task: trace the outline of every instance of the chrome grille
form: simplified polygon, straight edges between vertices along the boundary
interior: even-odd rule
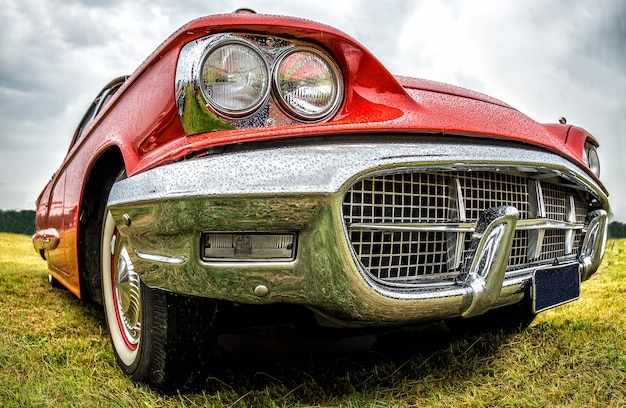
[[[560,185],[558,180],[537,181],[519,172],[466,171],[462,172],[405,172],[367,177],[354,183],[344,196],[342,212],[349,239],[362,268],[373,278],[390,283],[410,284],[454,279],[458,275],[472,238],[472,230],[484,209],[506,205],[518,208],[520,221],[515,235],[507,272],[542,264],[551,263],[556,259],[561,261],[575,258],[581,239],[581,233],[587,212],[587,194],[569,186]],[[554,221],[551,226],[540,230],[523,227],[523,219],[531,222]]]
[[[464,173],[455,175],[459,180],[463,191],[463,196],[465,200],[466,214],[467,218],[473,220],[478,220],[480,213],[483,209],[505,205],[510,205],[515,206],[520,213],[520,218],[528,218],[528,189],[526,183],[521,176],[512,175],[508,175],[500,173],[482,173]]]
[[[348,222],[368,222],[372,223],[387,221],[395,222],[424,221],[429,220],[434,222],[447,220],[447,203],[445,193],[445,182],[443,176],[437,174],[417,173],[401,173],[363,180],[353,185],[344,203],[344,219]]]
[[[358,242],[360,261],[369,272],[377,278],[389,281],[405,281],[415,279],[416,276],[440,276],[447,271],[441,269],[446,262],[446,241],[445,234],[440,232],[394,232],[390,233],[379,231],[354,231],[350,234],[353,244]]]

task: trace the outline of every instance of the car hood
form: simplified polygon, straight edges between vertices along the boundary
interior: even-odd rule
[[[405,89],[413,89],[433,92],[467,98],[513,109],[511,106],[497,99],[481,93],[457,86],[452,85],[431,80],[401,76],[394,76]]]

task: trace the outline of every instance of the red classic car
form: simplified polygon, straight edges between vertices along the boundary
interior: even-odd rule
[[[115,355],[123,371],[135,380],[157,387],[181,386],[211,365],[221,334],[279,325],[340,329],[403,326],[439,319],[467,326],[527,326],[538,312],[579,298],[580,283],[595,273],[603,257],[609,204],[606,189],[599,180],[598,141],[585,130],[563,123],[539,124],[503,102],[472,91],[426,80],[394,76],[359,43],[338,30],[306,20],[248,13],[208,16],[188,23],[167,39],[131,76],[117,78],[104,87],[79,124],[66,157],[38,200],[35,248],[47,261],[51,283],[62,285],[81,298],[103,304]]]

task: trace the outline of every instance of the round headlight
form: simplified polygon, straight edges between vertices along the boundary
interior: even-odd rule
[[[596,147],[590,143],[586,143],[584,149],[583,157],[586,164],[597,177],[600,177],[600,163],[599,158]]]
[[[209,50],[202,62],[200,73],[200,87],[207,102],[217,111],[228,116],[243,116],[257,109],[265,100],[269,91],[269,71],[265,60],[256,49],[246,43],[238,42],[227,42]]]
[[[303,47],[297,47],[285,53],[277,60],[274,72],[274,85],[277,98],[281,104],[291,115],[304,120],[320,120],[336,112],[341,101],[342,93],[342,81],[338,68],[330,59],[320,52],[314,49]]]

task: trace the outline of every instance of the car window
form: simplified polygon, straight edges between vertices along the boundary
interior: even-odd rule
[[[80,122],[76,130],[72,144],[73,145],[82,136],[84,131],[117,91],[123,84],[128,76],[121,76],[113,80],[106,85],[90,105]]]

